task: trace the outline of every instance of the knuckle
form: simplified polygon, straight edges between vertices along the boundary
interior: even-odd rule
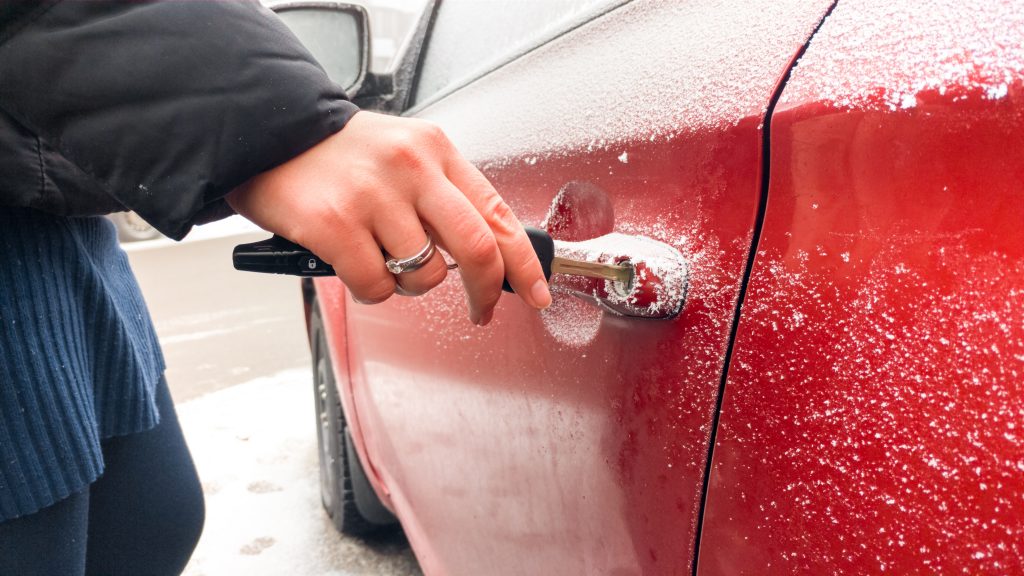
[[[419,126],[419,130],[423,139],[432,144],[446,144],[448,141],[447,137],[442,128],[438,125],[429,121],[420,121]]]
[[[407,135],[395,139],[392,143],[390,149],[393,159],[397,164],[415,168],[421,167],[424,161],[422,147],[417,144],[414,139]]]
[[[402,168],[412,171],[420,176],[435,172],[442,166],[444,157],[452,150],[452,146],[441,128],[435,124],[423,121],[416,121],[405,129],[391,136],[389,142],[390,160],[396,168]]]
[[[464,256],[467,260],[466,264],[475,267],[485,267],[496,261],[499,253],[496,241],[492,233],[488,230],[474,232],[468,236],[465,243]]]
[[[518,221],[511,208],[497,193],[492,193],[484,202],[482,215],[489,224],[498,231],[503,233],[515,230],[514,225]]]

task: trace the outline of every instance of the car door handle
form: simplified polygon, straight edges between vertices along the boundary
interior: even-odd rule
[[[690,267],[681,252],[672,246],[645,236],[611,233],[593,239],[575,242],[555,241],[555,255],[564,258],[596,263],[632,267],[631,282],[625,282],[563,274],[553,274],[550,284],[553,292],[561,292],[591,300],[601,307],[616,314],[629,317],[665,319],[678,315],[683,310],[690,283]]]

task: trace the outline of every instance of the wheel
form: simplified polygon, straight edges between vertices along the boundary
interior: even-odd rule
[[[161,233],[134,212],[117,212],[107,216],[115,223],[118,233],[118,237],[121,242],[130,242],[154,239],[160,237]]]
[[[352,442],[340,401],[323,327],[323,321],[318,305],[314,304],[311,319],[314,371],[314,393],[316,409],[320,486],[322,504],[339,532],[348,535],[361,536],[379,532],[397,524],[397,520],[380,501],[369,482]]]

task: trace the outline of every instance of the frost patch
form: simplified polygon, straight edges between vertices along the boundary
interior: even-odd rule
[[[889,0],[865,0],[858,2],[840,2],[811,42],[809,48],[796,67],[781,99],[782,104],[798,104],[810,101],[824,101],[845,109],[895,110],[916,108],[924,92],[953,100],[976,99],[998,100],[1007,97],[1012,86],[1024,84],[1024,10],[1019,2],[982,0],[927,0],[911,2],[893,2]]]
[[[855,572],[867,558],[876,558],[900,574],[912,565],[947,574],[968,559],[977,561],[967,573],[1005,573],[999,566],[1017,565],[1024,552],[1024,481],[1021,474],[1024,440],[1016,433],[1024,424],[1024,371],[1019,360],[1024,357],[1024,263],[998,253],[978,254],[950,243],[913,262],[904,259],[921,245],[906,240],[882,251],[860,267],[855,284],[821,272],[817,262],[767,249],[749,287],[743,319],[749,334],[737,344],[736,371],[728,383],[735,396],[734,421],[750,423],[739,439],[751,464],[740,464],[741,473],[787,486],[784,491],[760,494],[765,501],[774,497],[779,506],[763,507],[758,527],[765,534],[788,533],[784,572],[814,572],[813,566],[828,566],[840,572]],[[793,510],[799,510],[802,532],[792,532]],[[998,551],[977,551],[978,545],[997,544]]]
[[[587,278],[558,278],[564,287],[593,300],[603,307],[621,315],[654,318],[667,318],[678,314],[685,301],[689,280],[689,268],[682,254],[671,246],[644,236],[639,236],[613,233],[583,242],[556,242],[556,255],[576,260],[616,265],[628,264],[634,271],[633,281],[627,285],[618,281],[597,281]]]
[[[987,98],[991,100],[996,100],[1001,99],[1007,96],[1008,92],[1008,85],[1004,83],[997,86],[989,87],[986,91]]]
[[[569,291],[552,288],[552,305],[541,312],[541,318],[546,329],[557,342],[572,347],[582,347],[587,345],[595,339],[599,331],[603,314],[600,309],[580,299]]]
[[[739,2],[635,0],[609,12],[529,52],[423,110],[417,115],[439,123],[459,149],[469,151],[471,161],[482,163],[534,154],[562,153],[566,150],[622,150],[621,145],[632,142],[667,142],[682,135],[735,126],[745,119],[762,119],[776,84],[831,2],[827,0],[763,0]],[[486,130],[465,119],[486,117]],[[494,2],[480,2],[487,10]]]

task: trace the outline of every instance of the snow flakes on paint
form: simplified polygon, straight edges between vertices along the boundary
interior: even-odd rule
[[[602,311],[586,301],[581,299],[572,292],[557,286],[552,286],[552,303],[550,307],[541,311],[540,315],[545,328],[554,339],[561,344],[573,347],[582,347],[592,342],[599,332],[603,315]]]
[[[894,3],[890,0],[864,0],[859,2],[840,2],[813,39],[804,57],[799,60],[780,102],[782,106],[822,100],[841,108],[854,109],[905,110],[915,108],[936,97],[958,100],[968,98],[1001,99],[1024,84],[1024,10],[1017,0],[932,0]]]
[[[913,263],[905,260],[907,246],[896,245],[878,254],[847,282],[822,272],[822,262],[835,256],[786,257],[773,248],[758,257],[766,266],[754,275],[746,301],[749,333],[735,360],[736,373],[729,386],[741,389],[738,421],[756,422],[740,436],[751,453],[750,474],[781,487],[771,505],[760,504],[757,528],[767,534],[784,531],[797,540],[785,548],[780,571],[802,572],[826,565],[841,572],[862,569],[868,557],[899,573],[913,566],[931,572],[1000,573],[1018,565],[1024,551],[1024,479],[1024,442],[1017,432],[1024,424],[1024,368],[1016,358],[1024,353],[1024,264],[999,253],[979,254],[948,244]],[[791,526],[798,511],[801,527],[834,527],[826,536],[815,529],[795,532]]]
[[[537,48],[419,112],[418,116],[440,123],[459,149],[468,151],[473,162],[497,162],[502,159],[563,152],[565,148],[593,150],[620,150],[623,143],[671,141],[681,134],[738,124],[743,119],[763,116],[772,93],[787,64],[808,37],[831,2],[827,0],[766,0],[726,3],[716,0],[677,2],[635,0]],[[488,117],[491,129],[484,131],[457,121],[468,116]]]

